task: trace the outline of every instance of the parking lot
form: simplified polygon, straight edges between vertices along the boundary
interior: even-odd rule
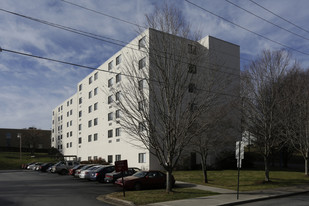
[[[96,206],[110,205],[96,199],[99,195],[103,195],[117,191],[123,191],[114,185],[101,183],[85,180],[78,179],[68,175],[61,175],[49,173],[44,173],[36,171],[22,170],[17,171],[0,171],[0,205],[7,206],[61,206],[83,206],[87,205]]]

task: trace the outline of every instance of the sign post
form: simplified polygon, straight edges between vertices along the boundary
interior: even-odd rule
[[[123,191],[123,195],[125,198],[125,183],[123,178],[125,170],[126,171],[128,171],[128,167],[127,160],[123,160],[119,161],[115,161],[115,171],[117,172],[121,172],[122,176]]]
[[[241,162],[243,158],[244,160],[244,145],[242,141],[237,141],[236,144],[235,152],[235,156],[237,160],[238,175],[237,190],[237,199],[239,199],[239,180],[240,174]]]

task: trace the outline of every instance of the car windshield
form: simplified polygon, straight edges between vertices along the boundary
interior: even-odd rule
[[[132,176],[138,177],[142,177],[146,176],[147,172],[143,171],[141,171],[136,173]]]

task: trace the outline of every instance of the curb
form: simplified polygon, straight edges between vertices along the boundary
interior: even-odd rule
[[[129,201],[116,198],[112,197],[109,195],[101,195],[96,198],[96,199],[100,201],[101,201],[117,206],[136,206],[133,202]]]
[[[298,192],[291,193],[285,194],[283,194],[271,196],[258,198],[247,200],[242,200],[229,203],[224,203],[217,206],[229,206],[240,205],[248,203],[256,202],[265,200],[272,199],[287,197],[300,194],[308,193],[309,191],[302,191]]]

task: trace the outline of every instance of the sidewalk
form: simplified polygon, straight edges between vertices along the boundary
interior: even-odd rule
[[[193,184],[189,183],[181,182],[177,181],[176,183],[178,187],[188,187],[196,189],[205,190],[220,193],[219,195],[210,196],[187,199],[156,203],[148,204],[148,206],[203,206],[208,205],[206,206],[231,205],[236,205],[267,199],[279,197],[283,197],[298,194],[309,192],[309,185],[303,185],[271,189],[254,191],[240,192],[239,194],[239,198],[237,201],[237,191],[225,189]],[[114,205],[134,205],[133,203],[126,201],[116,199],[106,196],[99,198],[103,201],[105,201]]]
[[[187,186],[198,189],[216,192],[221,193],[218,195],[203,197],[188,199],[172,201],[164,202],[150,204],[147,206],[189,206],[187,205],[196,206],[203,206],[208,205],[206,206],[230,205],[234,205],[246,203],[260,200],[273,198],[277,197],[281,197],[308,192],[309,192],[309,185],[303,185],[288,187],[271,189],[254,191],[244,192],[239,192],[239,198],[237,201],[237,191],[218,188],[200,185],[195,185],[182,182],[177,182],[177,186],[178,185],[185,187]]]

